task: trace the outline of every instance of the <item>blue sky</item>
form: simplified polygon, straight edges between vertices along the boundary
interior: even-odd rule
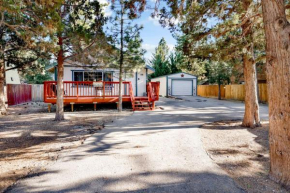
[[[152,14],[153,10],[146,10],[146,11],[142,13],[141,17],[135,20],[135,22],[144,27],[142,31],[141,32],[141,37],[143,40],[143,48],[148,52],[144,55],[147,60],[151,58],[152,54],[157,46],[162,37],[164,37],[171,51],[172,51],[176,43],[176,41],[172,36],[172,35],[168,29],[162,27],[159,23],[157,18],[152,18],[151,16],[151,12]],[[110,9],[108,7],[105,11],[105,15],[109,16],[110,15],[112,14]],[[107,0],[98,0],[102,3],[103,2],[107,2]],[[150,4],[154,6],[154,0],[150,0],[153,2]]]
[[[164,28],[159,24],[158,19],[154,18],[151,17],[151,11],[145,11],[142,15],[138,22],[138,23],[143,25],[145,27],[144,28],[141,32],[141,37],[143,40],[143,48],[147,50],[146,56],[145,54],[146,59],[151,58],[152,54],[157,46],[162,37],[164,37],[168,45],[171,50],[173,49],[176,43],[176,41],[172,36],[172,35],[168,29]]]

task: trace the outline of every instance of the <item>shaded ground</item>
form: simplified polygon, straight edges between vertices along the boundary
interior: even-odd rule
[[[24,176],[45,171],[47,166],[55,162],[58,158],[60,152],[67,151],[84,143],[84,142],[88,137],[104,128],[105,124],[112,122],[119,117],[128,116],[133,113],[127,110],[120,114],[113,108],[115,107],[105,109],[105,106],[98,106],[102,111],[93,112],[93,106],[80,105],[76,105],[76,112],[69,112],[71,107],[66,107],[65,112],[66,110],[65,116],[66,120],[62,122],[54,122],[54,113],[47,113],[47,106],[42,103],[27,103],[27,104],[15,106],[9,108],[9,115],[4,117],[0,117],[0,192],[4,191],[9,186],[13,184],[16,180],[24,177]],[[77,111],[86,109],[91,111]]]
[[[240,102],[222,101],[197,97],[179,97],[180,99],[173,99],[161,98],[157,105],[162,109],[156,107],[156,111],[136,112],[131,116],[119,119],[113,123],[107,124],[106,128],[96,133],[85,141],[83,145],[71,151],[61,154],[56,163],[48,167],[46,171],[21,180],[7,192],[155,192],[161,192],[165,193],[176,192],[184,193],[189,192],[218,192],[223,193],[230,192],[244,192],[229,176],[225,171],[210,159],[203,147],[199,127],[206,123],[220,120],[239,119],[243,118],[244,104]],[[268,112],[267,106],[260,106],[262,119],[267,118]]]
[[[205,148],[212,160],[220,166],[244,189],[248,192],[264,192],[268,193],[273,192],[288,192],[276,183],[268,178],[268,174],[270,166],[269,157],[269,144],[268,135],[269,127],[268,122],[263,122],[263,127],[252,129],[243,128],[240,121],[225,121],[221,122],[216,122],[203,125],[200,130],[202,135],[202,140]]]

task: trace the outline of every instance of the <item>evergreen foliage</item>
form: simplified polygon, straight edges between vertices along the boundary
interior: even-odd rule
[[[96,48],[102,45],[105,38],[102,28],[106,21],[102,11],[102,7],[97,0],[63,0],[62,4],[58,11],[60,17],[60,21],[57,27],[57,31],[54,35],[55,43],[58,44],[58,49],[55,54],[56,58],[61,50],[64,60],[69,59],[80,62],[88,64],[95,62],[90,60],[91,59],[90,55],[95,54],[92,49],[88,49],[92,47]],[[61,46],[59,41],[60,37],[62,39]]]
[[[179,72],[181,71],[180,68],[182,65],[184,61],[183,55],[179,52],[175,52],[169,53],[169,48],[164,38],[162,38],[159,43],[156,49],[155,48],[155,52],[152,57],[152,58],[149,62],[151,66],[155,69],[154,73],[150,75],[150,78],[153,78],[161,76]]]
[[[93,46],[97,47],[101,45],[99,42],[103,41],[104,37],[102,27],[106,21],[103,15],[102,8],[98,0],[63,0],[60,7],[57,11],[60,19],[59,25],[56,26],[56,33],[54,34],[55,46],[59,49],[55,52],[55,56],[57,59],[57,76],[57,102],[55,120],[58,121],[64,120],[63,89],[63,79],[64,61],[72,60],[80,63],[73,63],[72,65],[86,64],[90,62],[91,58],[90,54],[100,49],[88,49]],[[100,44],[95,43],[98,42]]]
[[[222,0],[214,1],[180,1],[175,0],[171,1],[166,1],[170,9],[168,10],[164,8],[160,10],[160,15],[162,15],[163,20],[172,21],[172,18],[179,19],[180,32],[177,37],[178,43],[178,50],[188,57],[189,64],[195,64],[191,61],[198,59],[200,64],[202,65],[202,61],[207,60],[226,62],[233,64],[234,69],[240,69],[240,66],[243,66],[243,56],[247,55],[247,58],[253,58],[255,62],[259,62],[260,66],[265,64],[265,42],[262,18],[261,15],[261,6],[260,1],[243,0],[243,1]],[[243,72],[239,71],[236,74]]]
[[[31,65],[30,68],[26,68],[22,71],[21,76],[24,80],[26,82],[30,84],[43,84],[44,81],[48,81],[52,80],[52,75],[54,75],[46,70],[46,69],[53,66],[48,59],[44,59],[40,58]]]
[[[171,74],[181,72],[181,69],[180,68],[183,64],[185,62],[182,53],[178,52],[174,52],[169,55],[168,62],[170,68],[170,72],[173,73]]]
[[[159,55],[161,60],[165,62],[167,59],[169,52],[169,48],[164,38],[162,38],[159,42],[158,46],[155,50],[155,54],[152,56],[156,56]]]
[[[168,61],[166,60],[162,60],[162,56],[160,55],[154,55],[151,61],[150,62],[151,64],[155,70],[155,72],[149,76],[151,77],[149,78],[153,78],[161,76],[170,74],[171,72],[171,71],[169,67]]]
[[[133,24],[134,19],[138,18],[143,11],[145,6],[144,1],[140,0],[113,0],[112,3],[111,8],[114,13],[112,17],[110,18],[111,24],[109,28],[110,40],[112,46],[115,47],[115,51],[117,54],[112,58],[111,62],[113,66],[119,68],[119,94],[118,111],[121,112],[122,110],[122,92],[123,88],[122,86],[123,78],[123,74],[131,73],[141,67],[145,65],[144,55],[145,51],[141,48],[142,40],[140,36],[140,31],[144,27],[137,24]]]
[[[38,59],[38,58],[47,56],[46,53],[53,49],[53,44],[45,38],[52,35],[55,29],[54,27],[58,22],[58,16],[55,10],[59,7],[60,0],[56,0],[52,2],[44,1],[33,1],[35,0],[20,1],[2,0],[0,3],[0,114],[6,114],[6,110],[4,98],[4,77],[5,71],[14,68],[23,68],[29,65]],[[5,63],[9,68],[10,69],[5,69]]]
[[[207,62],[208,74],[208,80],[210,84],[216,84],[221,85],[226,84],[230,84],[230,78],[232,74],[232,68],[229,64],[224,62],[219,62],[213,61],[208,63]]]

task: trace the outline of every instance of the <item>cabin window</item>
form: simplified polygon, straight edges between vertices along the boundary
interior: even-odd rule
[[[84,72],[84,81],[102,81],[102,72]]]
[[[83,72],[81,71],[82,72],[76,71],[74,73],[74,80],[72,81],[83,81]]]
[[[103,72],[84,71],[74,71],[73,74],[73,81],[102,81],[103,79]],[[105,81],[112,81],[112,76],[111,72],[106,72],[105,71],[104,76]]]
[[[111,82],[113,81],[113,76],[112,72],[105,72],[104,75],[104,81]]]

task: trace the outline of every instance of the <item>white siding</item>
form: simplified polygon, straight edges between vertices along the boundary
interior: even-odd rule
[[[134,96],[136,92],[135,85],[136,85],[135,82],[136,81],[135,77],[135,73],[133,72],[134,73],[129,73],[123,74],[123,79],[124,81],[128,81],[132,83],[133,90]],[[114,81],[119,82],[119,72],[117,71],[115,71],[113,75]]]
[[[16,69],[12,69],[14,70],[9,70],[5,72],[6,84],[21,84],[20,79],[18,72],[18,70]],[[5,69],[8,69],[13,67],[14,66],[9,66],[8,68],[6,65]]]
[[[138,85],[137,90],[138,91],[137,96],[144,96],[145,93],[146,95],[146,70],[145,68],[141,70],[138,70],[137,73],[137,78],[138,76],[137,85]],[[126,81],[131,81],[133,87],[133,91],[136,96],[136,70],[135,72],[129,73],[123,75],[123,79]],[[116,80],[113,81],[119,81],[118,76],[119,78],[118,72],[116,72]],[[114,76],[115,78],[115,75]]]
[[[176,74],[168,75],[169,78],[190,78],[196,78],[196,76],[191,75],[183,73],[176,73],[178,74]],[[183,74],[183,77],[182,76],[182,74]]]
[[[160,82],[160,95],[162,96],[166,96],[166,93],[167,91],[169,96],[173,95],[172,94],[172,80],[188,80],[193,81],[192,88],[193,89],[190,89],[191,94],[193,90],[193,92],[194,97],[196,95],[197,83],[197,77],[195,76],[183,73],[176,73],[178,74],[173,74],[171,75],[154,78],[150,81],[155,82]],[[167,77],[168,79],[168,85],[166,85],[167,83]],[[168,91],[167,90],[168,88]]]
[[[197,94],[197,78],[193,80],[193,96],[196,96]]]
[[[138,87],[138,91],[137,96],[144,96],[145,93],[146,95],[146,70],[144,67],[143,69],[137,71],[138,77],[138,81],[137,79]],[[74,67],[64,66],[64,76],[63,80],[66,81],[73,81],[72,73],[73,71],[82,70],[93,70],[91,69],[87,69],[79,67]],[[133,87],[133,91],[136,96],[136,72],[134,72],[132,73],[123,74],[123,80],[127,81],[131,81]],[[119,74],[118,70],[107,69],[101,70],[95,69],[95,71],[113,71],[113,81],[119,81]]]
[[[160,82],[160,88],[159,95],[164,96],[166,96],[166,88],[167,90],[166,85],[166,76],[158,78],[155,78],[150,81],[155,82]]]
[[[138,72],[137,74],[138,80],[137,78],[138,92],[138,96],[146,96],[146,69],[144,68]]]
[[[65,65],[64,70],[64,75],[63,80],[66,81],[73,81],[72,78],[72,70],[82,70],[80,68],[70,67],[66,67]]]

